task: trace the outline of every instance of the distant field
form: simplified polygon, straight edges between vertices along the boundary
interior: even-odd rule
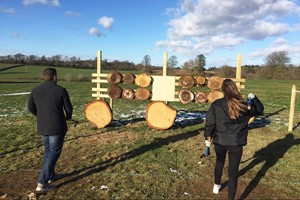
[[[203,131],[206,113],[210,104],[200,104],[192,103],[185,105],[172,102],[168,104],[178,110],[178,116],[173,127],[169,130],[159,131],[149,128],[145,120],[145,108],[150,101],[127,100],[115,100],[113,110],[113,121],[111,125],[102,129],[96,129],[86,120],[83,112],[86,104],[95,99],[91,97],[91,88],[95,86],[92,82],[73,82],[62,81],[58,83],[68,89],[74,108],[74,119],[80,121],[75,128],[73,122],[69,122],[69,129],[62,155],[57,166],[58,172],[66,174],[64,178],[54,183],[59,189],[47,194],[47,199],[216,199],[227,199],[227,187],[218,195],[212,195],[214,158],[214,150],[209,158],[199,159],[204,150]],[[287,133],[290,100],[292,84],[296,85],[300,90],[300,80],[290,81],[246,80],[246,89],[241,91],[246,96],[249,92],[253,92],[261,99],[265,106],[265,115],[257,118],[249,135],[248,145],[245,147],[241,165],[237,198],[241,197],[249,199],[300,199],[300,155],[300,127],[296,128],[291,135]],[[29,193],[35,189],[36,181],[42,162],[43,150],[40,137],[36,133],[35,118],[29,114],[26,107],[28,95],[19,96],[0,96],[0,197],[6,194],[9,199],[25,199]],[[26,66],[0,72],[0,94],[5,94],[19,92],[29,92],[34,87],[42,83],[41,74],[44,68],[35,66]],[[88,77],[97,70],[57,68],[59,77],[64,77],[68,74],[76,75],[81,74]],[[298,93],[296,102],[295,124],[300,122],[300,94]],[[226,180],[227,171],[224,171],[223,184]]]

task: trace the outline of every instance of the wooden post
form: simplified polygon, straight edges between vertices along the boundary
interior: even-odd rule
[[[292,132],[293,128],[294,114],[295,105],[296,91],[296,85],[292,85],[291,97],[290,110],[289,121],[288,128],[288,132]]]
[[[163,76],[166,76],[167,74],[167,69],[168,57],[168,53],[166,52],[164,52],[163,67]]]
[[[163,63],[163,76],[167,76],[167,71],[168,57],[168,53],[166,52],[164,52]],[[166,104],[168,104],[168,101],[165,101]]]
[[[236,84],[238,88],[239,90],[241,85],[241,84],[240,80],[241,82],[241,66],[242,56],[240,52],[237,56],[237,62],[236,77],[237,81]]]
[[[97,98],[98,101],[100,99],[100,80],[101,68],[102,53],[101,51],[97,51],[97,76],[96,78],[98,82],[99,80],[99,82],[96,83],[97,87],[97,92],[96,90],[97,95],[96,99]]]

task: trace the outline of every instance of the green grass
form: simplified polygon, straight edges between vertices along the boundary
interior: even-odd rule
[[[47,194],[46,199],[186,199],[227,198],[227,187],[218,195],[213,195],[211,189],[213,182],[213,169],[215,161],[214,154],[207,158],[201,160],[199,156],[204,150],[203,131],[204,123],[175,126],[168,130],[160,131],[149,128],[144,119],[139,120],[123,125],[111,126],[101,129],[94,128],[86,119],[83,112],[86,104],[95,99],[91,97],[91,89],[95,84],[88,82],[69,82],[62,81],[58,83],[68,89],[74,108],[74,119],[81,121],[76,127],[70,122],[65,144],[61,157],[57,165],[57,172],[66,173],[66,177],[54,183],[59,189]],[[251,190],[246,198],[259,199],[295,199],[300,197],[300,173],[299,145],[300,132],[298,127],[290,136],[287,132],[287,127],[292,83],[300,89],[300,81],[282,81],[246,80],[246,87],[242,92],[246,97],[249,92],[253,92],[261,99],[265,106],[265,114],[271,122],[267,127],[251,129],[248,139],[248,144],[245,148],[240,169],[246,171],[239,179],[237,198]],[[0,96],[0,195],[6,194],[9,199],[22,199],[35,189],[36,180],[42,163],[43,151],[40,138],[36,133],[35,118],[28,113],[26,106],[28,95],[20,96]],[[0,83],[0,94],[29,91],[42,82],[40,78],[43,67],[28,66],[26,74],[23,67],[13,69],[0,73],[1,81],[5,80],[8,83]],[[114,100],[113,111],[114,120],[125,120],[134,118],[139,112],[144,113],[149,101],[121,100]],[[178,110],[208,111],[209,104],[199,104],[191,103],[184,106],[180,103],[170,102],[170,106]],[[62,77],[69,73],[90,76],[95,70],[68,69],[58,68],[58,75]],[[300,106],[297,95],[295,115],[295,124],[300,121]],[[224,170],[223,183],[226,179],[227,171]],[[110,189],[101,189],[102,184]]]

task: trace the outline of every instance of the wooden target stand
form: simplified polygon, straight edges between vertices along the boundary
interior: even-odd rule
[[[174,123],[176,117],[177,111],[168,105],[166,104],[169,102],[179,102],[186,104],[191,102],[204,103],[208,102],[210,103],[219,98],[223,98],[223,94],[221,91],[221,85],[224,78],[216,77],[209,77],[175,76],[167,76],[167,67],[168,55],[165,51],[163,59],[163,76],[157,76],[155,75],[151,76],[152,82],[151,98],[152,102],[147,105],[146,112],[146,121],[149,127],[161,130],[169,129]],[[100,84],[109,83],[107,79],[110,74],[102,73],[101,72],[102,51],[97,51],[97,73],[92,73],[92,83],[96,83],[96,87],[92,89],[92,97],[97,99],[87,104],[84,111],[86,118],[98,128],[103,128],[110,124],[112,120],[113,99],[108,94],[109,87],[102,87],[102,85]],[[241,62],[242,56],[238,53],[237,62],[236,78],[232,80],[236,83],[239,90],[245,88],[245,79],[241,79]],[[194,85],[198,85],[198,79],[203,79],[207,82],[211,90],[207,95],[202,92],[194,93],[190,90]],[[109,105],[104,99],[109,98]],[[213,82],[217,78],[218,82]],[[197,98],[200,99],[196,101]]]

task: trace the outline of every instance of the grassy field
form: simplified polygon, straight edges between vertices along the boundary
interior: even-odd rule
[[[200,155],[204,152],[203,129],[206,120],[202,118],[209,108],[209,104],[198,104],[192,103],[185,105],[178,103],[168,104],[179,111],[174,126],[168,130],[162,131],[155,130],[148,127],[145,118],[145,112],[147,105],[150,101],[127,100],[115,100],[113,110],[113,123],[106,128],[98,129],[94,127],[86,120],[83,112],[86,104],[94,100],[91,96],[92,82],[71,82],[61,81],[58,83],[68,89],[74,108],[74,119],[80,121],[75,128],[71,121],[65,144],[61,157],[57,164],[57,172],[64,174],[63,178],[53,183],[58,189],[40,197],[40,199],[222,199],[227,198],[227,187],[217,195],[212,194],[213,174],[215,159],[214,152],[210,157],[200,159]],[[292,83],[300,89],[300,81],[286,81],[246,80],[246,88],[241,92],[246,95],[251,92],[257,95],[265,105],[265,114],[256,119],[249,134],[248,144],[245,148],[240,167],[240,173],[237,198],[256,199],[300,199],[300,131],[298,127],[291,133],[287,132],[291,91]],[[0,199],[28,199],[28,195],[35,189],[37,177],[42,164],[43,150],[41,139],[36,133],[36,119],[28,113],[26,106],[28,95],[18,96],[0,96]],[[0,72],[0,94],[6,94],[20,92],[30,92],[32,88],[42,83],[41,77],[42,67],[32,66],[24,66]],[[79,74],[89,77],[96,70],[68,69],[57,68],[59,77],[65,77],[68,73],[75,77]],[[297,94],[295,117],[295,125],[300,121],[300,102]],[[227,168],[224,169],[223,182],[226,187],[227,173]]]

